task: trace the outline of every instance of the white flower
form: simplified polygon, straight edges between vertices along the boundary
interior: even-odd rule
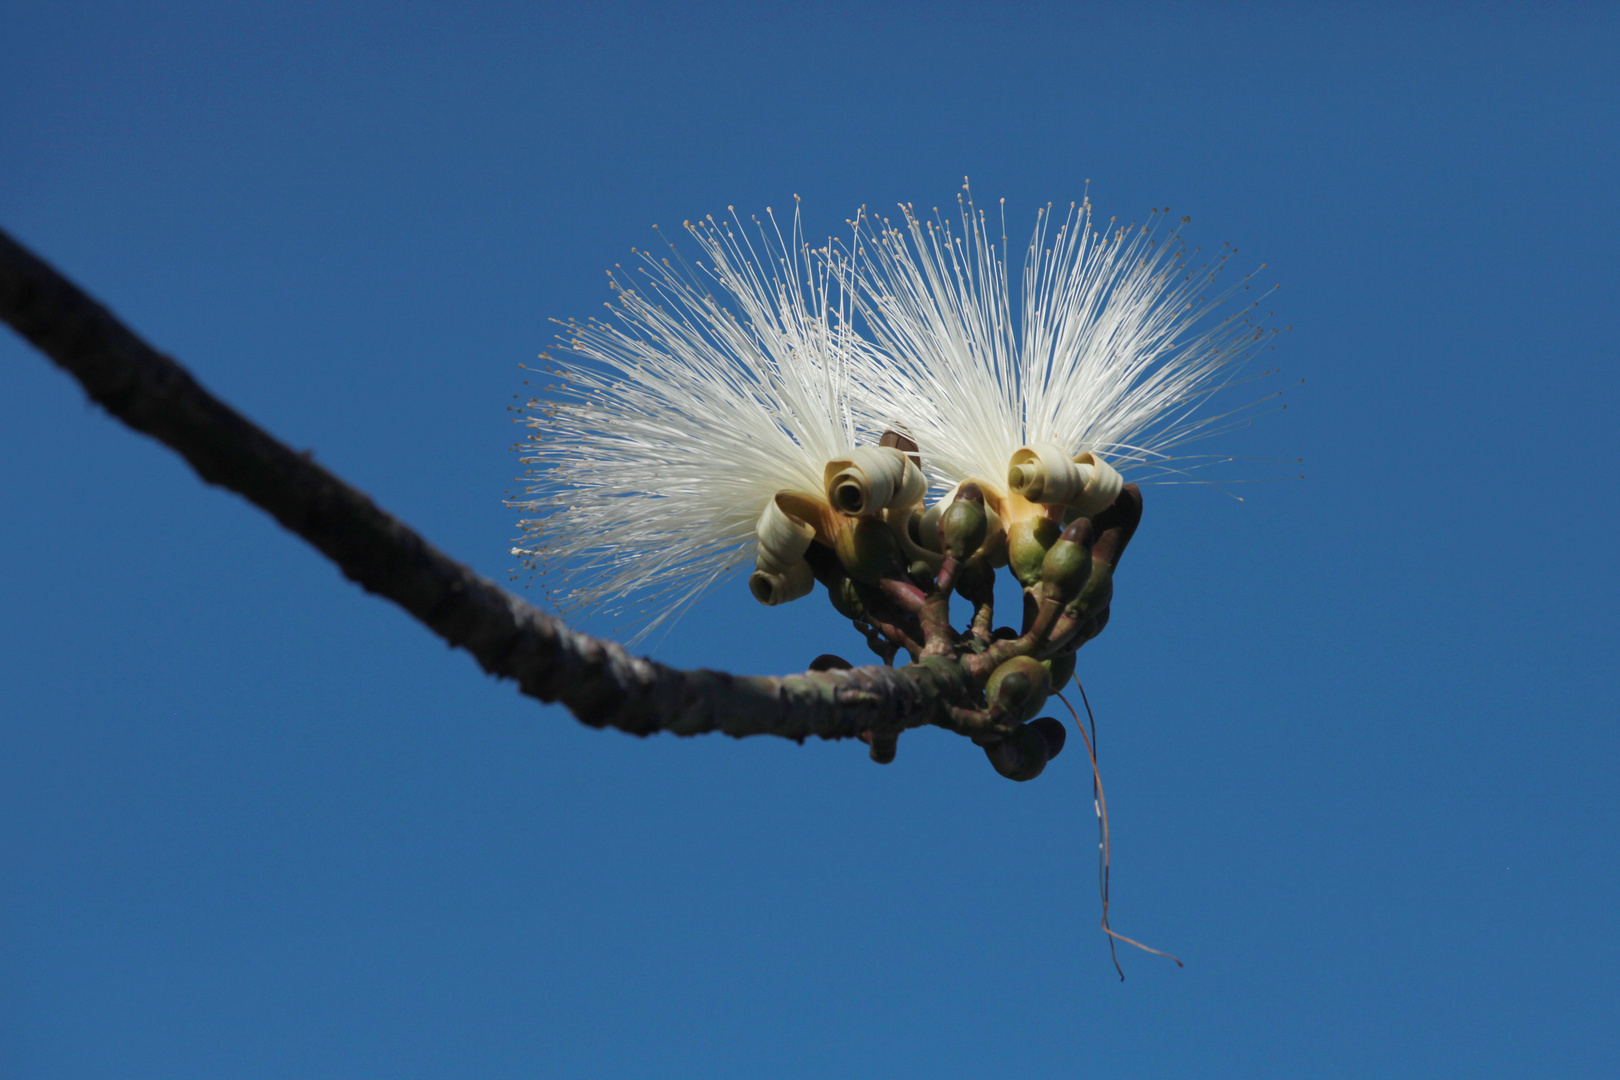
[[[1090,453],[1074,483],[1084,482],[1095,459],[1147,476],[1186,472],[1188,460],[1169,453],[1184,443],[1216,433],[1218,422],[1235,414],[1207,415],[1200,407],[1212,392],[1228,386],[1262,335],[1257,298],[1223,319],[1211,317],[1249,287],[1247,279],[1214,289],[1232,251],[1209,257],[1187,250],[1173,226],[1093,228],[1090,200],[1073,207],[1061,221],[1043,209],[1024,258],[1018,312],[1014,318],[1004,234],[999,245],[964,187],[959,231],[937,218],[922,220],[906,205],[899,224],[858,220],[854,250],[836,264],[855,292],[875,353],[860,364],[867,409],[903,418],[930,469],[952,484],[972,479],[1005,497],[1011,459],[1024,448],[1044,460]],[[1096,479],[1106,493],[1107,484],[1100,465]]]
[[[1262,335],[1253,303],[1220,321],[1213,317],[1244,282],[1210,296],[1229,255],[1200,262],[1171,228],[1093,229],[1089,200],[1058,223],[1043,210],[1024,261],[1016,326],[1005,249],[992,240],[987,219],[964,199],[959,233],[937,219],[924,222],[905,206],[900,227],[859,217],[849,248],[808,248],[796,215],[787,239],[771,215],[748,231],[712,218],[685,225],[704,257],[689,265],[671,244],[665,257],[639,252],[639,288],[611,273],[610,319],[567,324],[552,370],[563,380],[529,408],[530,441],[519,446],[531,471],[520,555],[539,573],[555,575],[547,590],[559,608],[625,616],[644,635],[673,621],[708,587],[753,556],[750,590],[765,604],[797,599],[813,587],[805,552],[815,540],[831,546],[857,516],[881,515],[911,558],[931,558],[910,539],[910,522],[930,482],[941,490],[976,479],[984,490],[997,529],[1060,510],[1092,514],[1112,503],[1123,482],[1119,471],[1184,472],[1187,465],[1169,452],[1234,415],[1204,416],[1203,399],[1230,382]],[[871,445],[891,426],[918,442],[928,479],[899,450]],[[919,536],[936,550],[940,501],[921,519]]]
[[[530,441],[519,447],[532,467],[530,498],[513,504],[526,511],[524,546],[512,549],[537,570],[553,572],[564,581],[547,583],[552,600],[564,611],[588,609],[626,617],[641,637],[675,618],[718,578],[755,555],[756,525],[770,539],[800,546],[779,560],[762,550],[760,566],[787,576],[789,589],[809,590],[808,568],[799,565],[808,536],[772,511],[777,493],[798,493],[792,507],[804,515],[825,502],[825,465],[875,436],[855,413],[848,392],[854,340],[844,296],[829,272],[825,253],[812,253],[800,238],[798,215],[786,240],[768,210],[769,224],[754,220],[757,243],[732,221],[685,223],[706,258],[690,266],[671,245],[663,258],[641,251],[637,285],[609,274],[616,295],[608,321],[569,322],[552,369],[564,381],[529,408]]]

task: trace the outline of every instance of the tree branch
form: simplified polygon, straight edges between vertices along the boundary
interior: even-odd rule
[[[949,710],[974,696],[952,664],[915,664],[899,669],[875,666],[774,677],[747,677],[706,670],[684,671],[630,655],[620,646],[579,633],[453,560],[307,455],[296,453],[204,389],[185,369],[147,344],[90,296],[0,230],[0,318],[81,383],[88,396],[120,421],[179,452],[204,481],[237,492],[319,550],[364,589],[394,602],[453,646],[467,650],[488,673],[515,680],[523,693],[545,702],[561,702],[587,725],[646,735],[663,730],[684,736],[716,731],[736,736],[771,734],[796,739],[857,737],[863,732],[895,732],[932,723],[963,731]]]

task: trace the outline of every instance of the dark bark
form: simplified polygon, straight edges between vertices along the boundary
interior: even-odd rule
[[[177,451],[203,479],[244,496],[325,555],[362,588],[391,600],[450,644],[468,651],[487,672],[516,681],[523,693],[546,702],[561,702],[585,724],[640,734],[771,734],[793,739],[862,737],[878,761],[891,761],[899,732],[931,723],[970,736],[985,746],[1016,737],[1035,747],[1009,705],[985,697],[995,667],[1015,657],[1043,659],[1074,650],[1099,631],[1107,617],[1107,589],[1094,607],[1081,608],[1010,639],[990,634],[990,571],[983,558],[948,554],[937,579],[922,589],[899,568],[877,588],[861,588],[869,604],[853,620],[886,659],[903,646],[920,660],[901,668],[816,662],[808,673],[776,677],[739,676],[712,670],[684,671],[630,655],[619,645],[582,634],[456,562],[307,455],[293,451],[204,389],[185,369],[147,344],[94,299],[0,231],[0,318],[79,381],[90,398],[119,420]],[[1098,519],[1097,561],[1111,569],[1140,520],[1141,498],[1133,484]],[[949,596],[958,573],[978,605],[974,633],[958,636],[948,623]],[[1025,763],[996,767],[1017,780],[1039,772]],[[837,570],[829,551],[818,570],[825,584]],[[893,444],[910,453],[917,447],[897,434]]]
[[[147,344],[99,303],[7,235],[0,231],[0,318],[81,383],[88,396],[117,419],[177,451],[204,480],[242,495],[320,551],[364,589],[391,600],[449,643],[470,652],[486,672],[515,680],[525,695],[566,705],[583,723],[644,735],[666,730],[683,736],[721,730],[730,735],[772,734],[797,739],[858,737],[863,731],[903,729],[940,721],[950,689],[928,668],[893,669],[877,666],[776,677],[747,677],[709,670],[684,671],[630,655],[622,647],[577,632],[455,561],[306,454],[296,453],[210,393],[180,365]]]

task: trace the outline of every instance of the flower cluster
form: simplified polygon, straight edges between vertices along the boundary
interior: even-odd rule
[[[808,594],[829,560],[855,581],[875,580],[874,560],[934,574],[962,538],[945,524],[965,491],[983,511],[983,533],[971,545],[989,567],[1006,564],[1028,585],[1067,522],[1094,517],[1114,504],[1129,473],[1150,477],[1197,467],[1175,450],[1234,421],[1201,407],[1209,394],[1231,384],[1264,335],[1258,298],[1231,310],[1249,279],[1220,286],[1230,252],[1200,261],[1158,211],[1145,226],[1096,228],[1088,200],[1059,215],[1041,210],[1023,263],[1016,319],[1005,245],[964,190],[956,226],[902,206],[898,222],[857,215],[847,240],[813,249],[802,237],[797,210],[785,235],[772,213],[744,228],[734,217],[685,223],[701,254],[690,262],[670,243],[665,253],[638,252],[634,276],[614,269],[608,319],[568,323],[545,369],[560,379],[529,404],[522,460],[532,467],[519,556],[549,580],[551,598],[563,611],[586,609],[627,616],[642,636],[678,617],[705,590],[751,557],[749,589],[762,604],[781,604]]]

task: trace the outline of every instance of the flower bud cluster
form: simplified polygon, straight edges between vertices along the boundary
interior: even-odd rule
[[[991,482],[963,481],[925,509],[928,482],[907,439],[890,432],[881,446],[858,448],[825,464],[822,492],[782,491],[766,503],[756,526],[756,568],[749,580],[750,592],[763,604],[778,605],[809,594],[815,577],[809,557],[810,545],[819,543],[833,553],[845,577],[862,585],[872,585],[899,566],[903,576],[914,580],[939,570],[947,556],[962,564],[981,563],[993,569],[1007,564],[1026,590],[1044,581],[1068,602],[1085,587],[1089,553],[1064,530],[1063,520],[1082,520],[1111,504],[1123,486],[1119,473],[1090,451],[1071,458],[1051,442],[1024,446],[1011,457],[1005,488]]]
[[[1012,454],[1005,483],[967,479],[925,507],[926,482],[914,443],[891,431],[880,446],[860,448],[825,463],[821,492],[782,491],[768,503],[757,522],[758,550],[749,588],[762,603],[777,604],[800,598],[820,579],[834,607],[867,635],[868,643],[888,662],[903,648],[917,661],[952,664],[966,681],[970,705],[957,709],[997,772],[1015,780],[1032,780],[1063,747],[1063,725],[1041,713],[1049,698],[1073,678],[1077,649],[1103,628],[1111,599],[1113,565],[1140,516],[1140,497],[1111,466],[1090,452],[1071,457],[1051,443],[1033,443]],[[1025,594],[1024,629],[993,628],[994,570],[1008,566]],[[950,597],[956,591],[976,609],[971,629],[959,631],[949,625]],[[891,760],[898,732],[868,731],[874,761]]]

